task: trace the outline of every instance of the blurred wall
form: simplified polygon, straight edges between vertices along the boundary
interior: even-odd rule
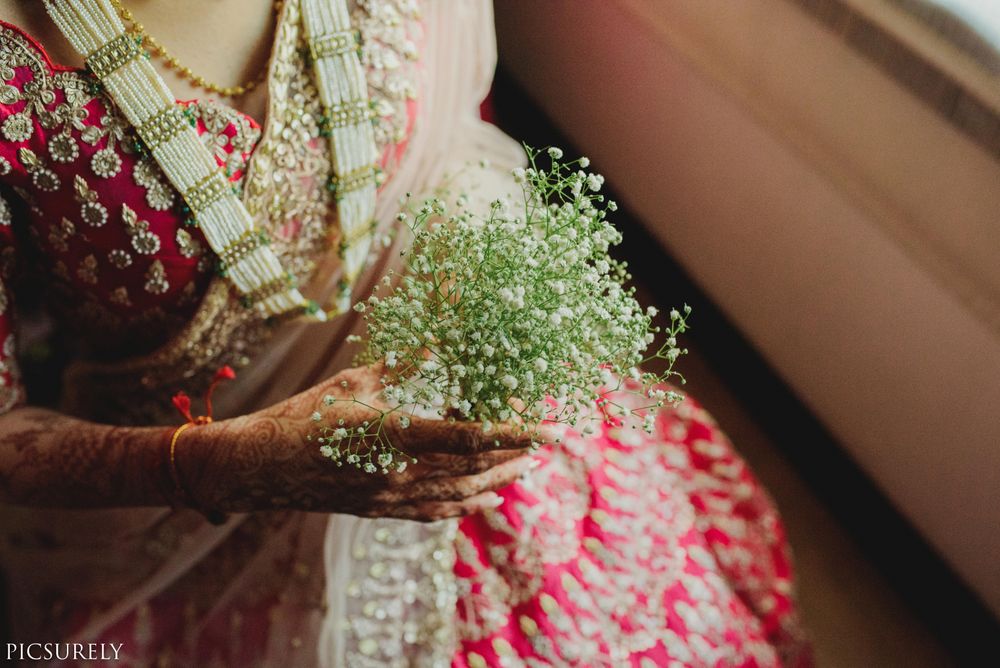
[[[495,3],[502,59],[510,71],[580,149],[590,156],[669,250],[745,334],[901,510],[999,615],[1000,599],[1000,253],[1000,165],[991,151],[967,138],[790,0],[615,0],[501,0]]]

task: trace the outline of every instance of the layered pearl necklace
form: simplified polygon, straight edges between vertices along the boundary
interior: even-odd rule
[[[264,232],[254,222],[223,171],[182,112],[174,96],[149,61],[138,39],[126,31],[110,0],[45,0],[47,11],[133,127],[169,181],[181,195],[222,266],[223,272],[247,305],[257,309],[263,317],[300,313],[316,320],[325,320],[350,308],[351,286],[364,264],[371,244],[378,172],[372,110],[363,68],[358,53],[358,35],[351,27],[346,0],[302,0],[302,13],[320,99],[326,110],[324,132],[328,137],[333,172],[328,185],[334,191],[341,234],[340,251],[344,276],[335,305],[329,311],[306,299],[295,286],[295,278],[283,269]]]

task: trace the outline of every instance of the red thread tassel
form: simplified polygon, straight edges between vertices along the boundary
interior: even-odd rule
[[[173,404],[187,421],[194,424],[206,424],[212,422],[212,396],[216,388],[222,381],[234,379],[236,375],[235,371],[229,366],[225,365],[218,370],[215,374],[212,381],[206,391],[204,398],[206,410],[206,415],[202,416],[194,417],[191,412],[191,400],[183,391],[176,393],[172,399]]]
[[[193,423],[197,422],[190,412],[191,404],[190,396],[189,398],[184,391],[180,391],[172,397],[172,403],[182,415],[186,418],[188,422]]]
[[[236,377],[235,371],[229,366],[225,365],[216,372],[212,382],[207,389],[205,396],[206,411],[205,422],[211,422],[213,413],[211,400],[214,392],[219,383],[225,380],[230,380]]]

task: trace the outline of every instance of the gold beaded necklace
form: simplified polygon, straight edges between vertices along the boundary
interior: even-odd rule
[[[149,34],[128,9],[122,4],[121,0],[109,0],[122,20],[131,25],[133,33],[140,37],[143,45],[148,51],[162,60],[166,66],[182,78],[199,88],[229,98],[238,98],[254,89],[264,82],[267,74],[267,66],[252,79],[238,85],[225,87],[209,82],[203,77],[194,73],[191,69],[181,64],[179,60],[167,51],[165,47]],[[274,11],[275,17],[279,14],[284,0],[274,0]]]

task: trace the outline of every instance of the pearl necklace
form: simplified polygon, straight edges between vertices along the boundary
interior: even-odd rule
[[[220,259],[225,275],[246,302],[266,317],[296,313],[323,321],[350,308],[351,287],[367,257],[372,237],[378,171],[375,165],[377,155],[365,77],[345,0],[302,0],[302,11],[320,97],[327,110],[323,123],[329,141],[333,173],[328,186],[334,191],[341,232],[340,252],[344,275],[336,304],[327,312],[306,298],[296,289],[294,276],[286,272],[217,163],[184,116],[174,96],[146,57],[135,37],[129,35],[109,0],[44,0],[47,11],[134,128],[156,162],[187,204],[210,247]]]

